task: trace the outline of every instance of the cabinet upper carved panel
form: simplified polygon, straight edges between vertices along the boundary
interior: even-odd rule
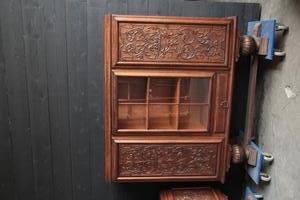
[[[178,61],[180,62],[185,61],[215,63],[225,63],[226,33],[226,26],[198,25],[173,25],[175,24],[168,25],[164,24],[120,23],[119,26],[119,60],[122,61],[157,61],[156,60],[172,62]]]
[[[217,19],[205,20],[190,21],[171,20],[173,19],[163,20],[154,17],[150,18],[148,22],[140,21],[138,17],[134,17],[131,19],[116,16],[113,18],[112,29],[114,35],[118,40],[113,43],[113,63],[115,66],[146,65],[173,65],[218,66],[228,67],[228,51],[230,40],[229,34],[232,27],[232,20],[226,19],[219,20]]]

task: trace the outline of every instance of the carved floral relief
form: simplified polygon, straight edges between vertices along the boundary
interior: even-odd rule
[[[212,191],[208,190],[176,190],[178,191],[174,191],[174,199],[177,200],[214,200],[216,199]]]
[[[218,148],[218,144],[119,144],[119,176],[167,176],[186,175],[190,176],[194,175],[199,176],[205,175],[210,176],[216,175]]]
[[[226,41],[226,25],[188,25],[166,24],[154,24],[132,23],[119,23],[119,61],[149,61],[172,62],[188,62],[217,63],[225,63]]]

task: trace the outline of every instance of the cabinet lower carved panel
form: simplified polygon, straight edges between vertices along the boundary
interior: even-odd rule
[[[120,180],[124,180],[131,177],[143,179],[154,179],[171,178],[181,180],[179,179],[188,177],[197,179],[210,178],[218,178],[219,172],[219,168],[220,150],[223,144],[223,140],[221,139],[203,142],[196,138],[196,142],[189,139],[185,141],[175,139],[177,140],[171,141],[166,139],[158,140],[155,139],[147,141],[137,140],[135,139],[130,141],[121,139],[116,140],[113,142],[114,146],[115,167],[118,172],[115,177]]]
[[[160,193],[160,200],[228,200],[228,198],[223,194],[219,191],[211,188],[190,188],[185,189],[175,189],[164,191]]]
[[[154,145],[149,144],[145,145],[141,144],[142,145],[119,144],[119,176],[150,176],[195,175],[204,175],[211,176],[216,174],[217,159],[218,153],[218,145],[216,144],[181,145],[177,144],[163,145]]]

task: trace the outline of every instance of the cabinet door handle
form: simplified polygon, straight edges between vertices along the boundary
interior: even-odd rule
[[[225,100],[223,100],[222,102],[221,100],[220,107],[224,109],[228,109],[228,102]]]

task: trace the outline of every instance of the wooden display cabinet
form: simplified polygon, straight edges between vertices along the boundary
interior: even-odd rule
[[[229,166],[229,148],[228,144],[233,75],[236,54],[235,50],[236,42],[236,18],[191,18],[147,16],[132,16],[110,15],[105,17],[105,40],[104,107],[105,149],[105,176],[108,181],[128,182],[143,181],[224,181],[225,174]]]

